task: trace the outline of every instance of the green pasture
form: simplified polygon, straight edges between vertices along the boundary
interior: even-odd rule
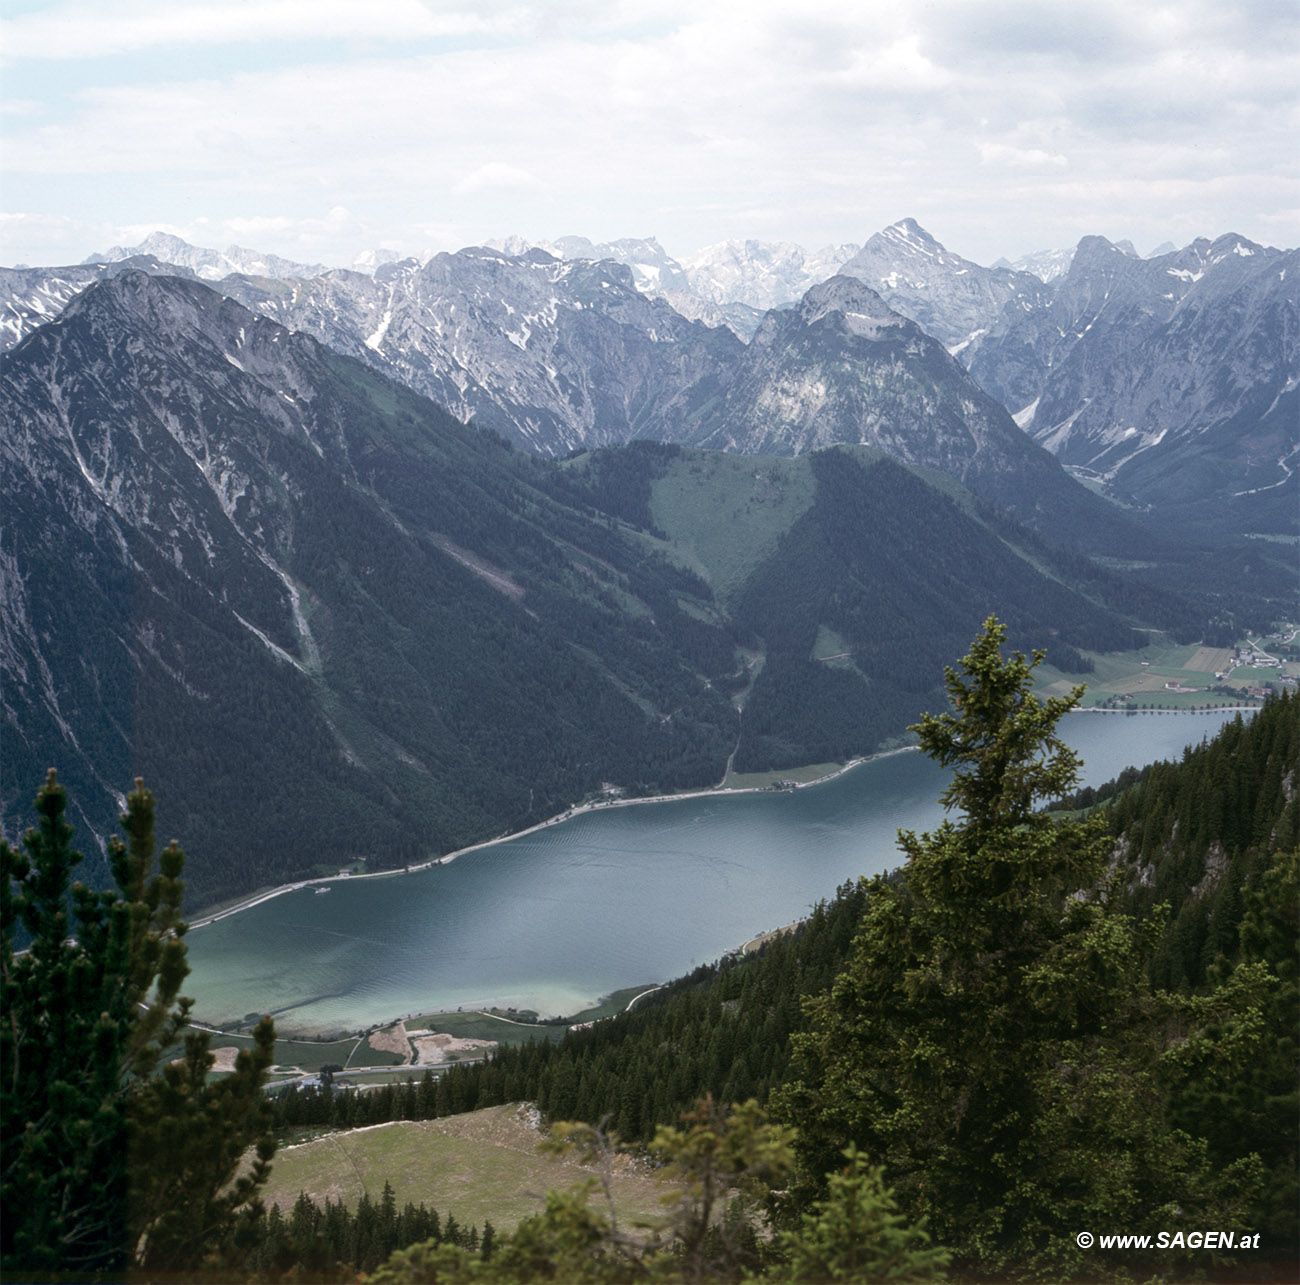
[[[336,1065],[348,1067],[370,1067],[401,1066],[401,1059],[396,1055],[371,1048],[365,1036],[352,1035],[341,1039],[322,1041],[281,1038],[276,1040],[273,1054],[275,1066],[297,1068],[306,1074],[316,1072],[326,1065]],[[210,1047],[215,1050],[226,1047],[241,1049],[252,1049],[254,1042],[250,1035],[222,1034],[211,1034]]]
[[[461,1039],[490,1040],[506,1044],[524,1043],[531,1039],[562,1038],[566,1025],[534,1024],[522,1015],[506,1015],[514,1020],[503,1020],[473,1011],[422,1014],[405,1019],[408,1032],[427,1030]]]
[[[392,1186],[398,1206],[423,1203],[466,1224],[480,1225],[488,1219],[500,1230],[512,1229],[521,1219],[540,1210],[546,1189],[568,1186],[593,1174],[569,1159],[552,1159],[536,1153],[541,1136],[525,1122],[516,1104],[431,1121],[405,1122],[334,1133],[278,1151],[263,1198],[266,1205],[278,1204],[286,1216],[302,1191],[316,1202],[342,1201],[354,1210],[363,1193],[378,1201],[386,1181]],[[614,1173],[615,1200],[621,1219],[648,1218],[662,1212],[663,1185],[621,1160]]]
[[[729,775],[724,785],[724,789],[763,789],[774,785],[779,781],[787,780],[805,784],[819,780],[841,770],[844,764],[836,762],[823,763],[770,771],[747,773],[734,773]]]
[[[401,1066],[406,1059],[394,1053],[375,1049],[370,1046],[367,1039],[363,1037],[357,1043],[348,1061],[344,1063],[345,1069],[394,1066]]]
[[[1233,696],[1213,691],[1172,692],[1164,684],[1173,681],[1188,687],[1203,688],[1226,685],[1233,688],[1265,685],[1278,671],[1237,670],[1227,682],[1214,676],[1228,667],[1231,649],[1174,644],[1155,634],[1150,645],[1138,650],[1118,653],[1086,653],[1096,666],[1093,674],[1069,675],[1051,666],[1051,655],[1037,673],[1040,695],[1064,695],[1078,682],[1085,683],[1084,707],[1100,706],[1113,697],[1130,697],[1135,704],[1175,710],[1239,704]]]
[[[651,508],[656,524],[667,534],[684,562],[708,580],[719,602],[725,606],[775,548],[778,540],[812,504],[814,483],[811,470],[804,460],[708,453],[704,458],[694,454],[671,462],[665,476],[653,482]]]
[[[654,987],[655,982],[621,989],[603,998],[590,1008],[569,1016],[561,1023],[537,1023],[530,1020],[537,1017],[537,1013],[502,1010],[496,1010],[496,1015],[474,1011],[441,1012],[418,1015],[406,1019],[407,1031],[426,1029],[458,1038],[492,1040],[502,1044],[522,1044],[531,1039],[561,1040],[569,1025],[593,1021],[622,1012],[634,997]]]
[[[345,1065],[360,1040],[356,1035],[336,1040],[324,1041],[277,1039],[274,1048],[275,1065],[300,1068],[304,1072],[314,1072],[329,1064]],[[252,1049],[254,1042],[251,1036],[232,1034],[212,1034],[210,1047],[214,1050],[225,1047]]]

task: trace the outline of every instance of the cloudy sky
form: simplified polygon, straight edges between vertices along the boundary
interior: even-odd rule
[[[1287,0],[553,0],[5,0],[0,35],[0,263],[65,263],[163,228],[205,247],[237,243],[303,261],[342,263],[379,245],[407,253],[456,248],[515,233],[531,238],[655,236],[677,257],[732,236],[797,241],[809,247],[863,240],[893,220],[912,215],[950,248],[982,262],[1074,243],[1087,232],[1132,240],[1140,251],[1233,230],[1270,245],[1300,245],[1300,4]]]

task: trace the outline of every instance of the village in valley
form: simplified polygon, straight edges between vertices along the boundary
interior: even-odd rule
[[[1083,702],[1084,709],[1124,711],[1189,710],[1256,707],[1270,694],[1294,689],[1300,681],[1300,627],[1288,622],[1266,637],[1242,639],[1231,648],[1154,642],[1140,651],[1094,657],[1095,671],[1082,677],[1087,689]],[[1063,693],[1080,680],[1078,675],[1055,673],[1048,675],[1047,691],[1052,695]]]

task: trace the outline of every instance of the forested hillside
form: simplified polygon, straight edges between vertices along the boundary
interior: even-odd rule
[[[1198,608],[1133,576],[1062,555],[943,476],[914,471],[862,446],[761,463],[662,446],[634,446],[554,463],[511,450],[496,436],[459,423],[409,390],[192,282],[128,271],[96,283],[4,357],[3,491],[5,504],[2,772],[6,826],[21,832],[45,769],[57,766],[92,833],[110,831],[125,784],[140,775],[157,788],[165,830],[188,836],[190,906],[364,860],[372,871],[411,863],[547,819],[610,783],[635,796],[717,784],[731,756],[741,771],[849,758],[894,740],[937,692],[936,676],[991,609],[1004,614],[1030,643],[1051,643],[1056,663],[1081,669],[1080,649],[1130,646],[1133,623],[1186,628]]]
[[[140,774],[159,787],[168,832],[193,835],[189,896],[202,901],[362,857],[383,868],[414,861],[553,814],[609,778],[638,793],[716,780],[734,740],[734,713],[671,637],[679,598],[710,600],[707,588],[604,522],[554,503],[530,481],[534,463],[396,385],[191,283],[127,273],[90,291],[6,358],[5,517],[11,531],[3,750],[6,812],[20,828],[46,766],[58,764],[97,831],[109,830],[120,786]],[[89,373],[105,365],[116,373],[108,386]],[[662,629],[645,602],[661,603]]]
[[[1128,772],[1107,786],[1081,791],[1068,801],[1078,806],[1103,805],[1117,843],[1116,859],[1129,878],[1130,912],[1145,919],[1162,903],[1170,908],[1166,927],[1151,961],[1153,982],[1175,989],[1202,988],[1216,960],[1238,958],[1238,932],[1249,899],[1260,887],[1274,851],[1294,851],[1300,844],[1300,792],[1296,766],[1300,763],[1300,703],[1294,693],[1283,693],[1246,720],[1229,722],[1215,737],[1187,750],[1180,762],[1160,762]]]
[[[850,887],[758,954],[696,971],[624,1016],[376,1095],[293,1093],[275,1108],[279,1121],[334,1125],[443,1115],[521,1098],[589,1124],[557,1127],[551,1145],[573,1145],[601,1170],[623,1149],[679,1183],[663,1226],[631,1241],[583,1193],[550,1193],[545,1210],[484,1248],[426,1211],[455,1209],[449,1193],[430,1191],[425,1210],[381,1206],[268,1220],[254,1202],[274,1147],[263,1133],[255,1167],[230,1187],[237,1156],[272,1123],[256,1089],[274,1041],[269,1020],[228,1081],[208,1081],[207,1033],[192,1033],[183,1060],[157,1065],[186,1017],[184,941],[173,931],[184,855],[172,844],[153,877],[153,796],[137,787],[124,823],[131,843],[111,847],[119,895],[72,890],[79,932],[69,936],[66,899],[73,865],[65,795],[52,775],[41,795],[43,825],[18,852],[0,843],[7,889],[4,914],[6,1148],[22,1166],[6,1171],[5,1266],[62,1263],[44,1228],[56,1218],[79,1260],[223,1272],[222,1280],[317,1270],[330,1277],[370,1265],[406,1230],[429,1239],[393,1254],[376,1281],[680,1280],[876,1278],[894,1261],[897,1279],[1019,1279],[1283,1279],[1296,1268],[1298,967],[1295,765],[1300,700],[1283,696],[1177,763],[1099,792],[1113,797],[1085,816],[1058,803],[1077,782],[1078,759],[1054,730],[1081,690],[1041,701],[1031,691],[1040,654],[1001,653],[1006,628],[991,618],[945,683],[949,710],[915,724],[923,751],[953,771],[942,797],[954,816],[930,834],[901,833],[902,869]],[[150,1142],[130,1152],[123,1197],[93,1201],[91,1223],[59,1193],[86,1189],[98,1155],[119,1154],[124,1129]],[[1221,948],[1198,978],[1179,927],[1208,897]],[[73,1133],[31,1129],[53,1093]],[[91,1064],[59,1032],[100,1030]],[[33,935],[33,950],[14,953],[18,921]],[[1153,1237],[1116,1252],[1110,1234]],[[29,1065],[17,1056],[39,1042],[45,1061]],[[139,1081],[117,1075],[118,1064],[143,1067]],[[17,1173],[34,1195],[18,1203]],[[762,1210],[775,1239],[757,1235]],[[158,977],[153,1006],[138,1003]]]
[[[1297,990],[1296,748],[1300,735],[1300,700],[1282,696],[1184,757],[1069,801],[1102,804],[1091,821],[1064,824],[1041,817],[1032,828],[1046,863],[1039,892],[1019,891],[1000,916],[1025,928],[988,926],[1002,941],[1021,936],[1022,967],[1063,1006],[1055,1055],[1105,1068],[1113,1088],[1073,1109],[1100,1112],[1094,1126],[1067,1126],[1056,1143],[1068,1158],[1025,1162],[1024,1181],[1061,1183],[1073,1164],[1114,1166],[1131,1146],[1168,1167],[1136,1179],[1151,1200],[1162,1182],[1192,1182],[1197,1165],[1236,1176],[1237,1192],[1219,1186],[1213,1217],[1267,1235],[1272,1257],[1216,1259],[1226,1278],[1267,1280],[1295,1253]],[[899,978],[896,1002],[874,995],[860,968],[875,933],[907,950],[909,917],[919,914],[914,858],[897,876],[845,887],[802,925],[751,955],[702,968],[647,998],[637,1010],[550,1042],[503,1048],[486,1064],[456,1068],[408,1093],[387,1095],[392,1118],[418,1118],[522,1099],[537,1101],[551,1117],[603,1122],[629,1142],[645,1144],[699,1099],[773,1101],[807,1140],[805,1180],[817,1191],[816,1178],[850,1138],[898,1166],[904,1154],[929,1167],[928,1143],[902,1122],[885,1135],[865,1117],[843,1116],[845,1098],[830,1112],[831,1067],[851,1082],[868,1066],[865,1022],[892,1021],[902,1050],[921,1038],[923,974]],[[1110,969],[1094,983],[1054,971],[1052,946],[1038,939],[1032,916],[1060,914],[1067,837],[1092,870],[1077,949],[1100,964],[1100,924],[1108,922]],[[983,1242],[974,1226],[988,1212],[973,1208],[953,1219],[947,1245],[975,1270],[1025,1254],[1029,1223]],[[930,1038],[946,1049],[992,1037],[988,1023],[969,1024],[977,999],[970,976],[937,1008]],[[348,1122],[381,1118],[353,1093],[327,1100],[309,1091],[281,1103],[282,1119]],[[995,861],[985,874],[973,868],[951,890],[955,949],[963,953],[970,907],[987,904],[973,885],[1017,878]],[[999,1117],[985,1115],[939,1153],[971,1172],[967,1200],[983,1180],[980,1130],[1002,1130]],[[1034,1001],[1007,978],[1002,1017],[1019,1049]],[[1012,1075],[1005,1092],[1031,1094],[1021,1054],[1003,1051],[1007,1065],[987,1064],[989,1076]],[[966,825],[904,840],[909,854],[961,844]],[[1037,1210],[1040,1220],[1097,1219],[1082,1189],[1055,1212]],[[930,1072],[945,1079],[955,1073],[983,1093],[972,1046],[959,1064]],[[1133,1208],[1124,1222],[1122,1199],[1107,1216],[1118,1226],[1144,1230],[1152,1210]]]

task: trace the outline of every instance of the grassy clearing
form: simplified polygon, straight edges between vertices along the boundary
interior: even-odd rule
[[[569,1020],[574,1024],[602,1019],[624,1011],[632,1000],[647,991],[655,988],[656,983],[647,983],[618,990],[601,1000],[597,1005],[572,1016]]]
[[[507,1044],[525,1043],[529,1039],[560,1039],[566,1029],[566,1025],[533,1024],[520,1017],[515,1021],[507,1021],[471,1011],[426,1014],[405,1019],[408,1031],[426,1030],[451,1035],[455,1038],[489,1040]]]
[[[770,787],[781,781],[787,780],[802,784],[807,784],[831,775],[843,769],[844,763],[831,762],[762,772],[732,774],[728,776],[723,789],[761,789]]]
[[[814,482],[807,460],[694,453],[671,463],[666,475],[653,483],[651,507],[655,522],[672,539],[681,557],[709,582],[720,603],[726,605],[775,548],[779,539],[812,504]]]
[[[355,1035],[344,1039],[323,1042],[303,1040],[277,1039],[274,1048],[275,1065],[300,1068],[303,1072],[314,1072],[326,1065],[344,1065],[360,1040]],[[252,1049],[254,1042],[251,1036],[228,1034],[216,1034],[211,1037],[210,1046],[213,1050],[225,1047]]]
[[[365,1036],[351,1036],[343,1039],[324,1041],[277,1039],[274,1048],[274,1064],[281,1067],[295,1068],[304,1073],[316,1072],[326,1065],[358,1067],[401,1066],[401,1059],[396,1055],[370,1048]],[[254,1042],[252,1037],[235,1034],[213,1034],[209,1045],[214,1051],[221,1048],[252,1049]]]
[[[345,1068],[401,1066],[407,1059],[396,1053],[371,1047],[367,1039],[361,1039],[357,1044],[348,1062],[344,1063]]]
[[[538,1211],[547,1188],[565,1186],[590,1175],[591,1171],[567,1160],[551,1160],[536,1153],[541,1136],[518,1104],[433,1121],[405,1122],[331,1134],[278,1152],[264,1199],[287,1214],[301,1191],[318,1203],[341,1200],[353,1208],[364,1192],[378,1200],[386,1180],[391,1183],[399,1207],[410,1201],[455,1214],[460,1222],[480,1225],[487,1218],[500,1230],[512,1228],[523,1218]],[[627,1162],[619,1162],[613,1181],[621,1219],[653,1216],[661,1210],[662,1185]]]
[[[851,644],[839,634],[825,625],[819,625],[811,656],[813,660],[821,661],[842,667],[853,668],[853,650]]]
[[[459,1038],[492,1040],[504,1044],[520,1044],[532,1039],[561,1040],[569,1025],[594,1021],[623,1011],[632,998],[653,987],[655,983],[648,982],[641,985],[620,989],[601,999],[596,1005],[567,1017],[563,1023],[534,1023],[530,1021],[537,1014],[497,1010],[496,1016],[475,1011],[430,1013],[405,1019],[408,1031],[427,1029]]]

